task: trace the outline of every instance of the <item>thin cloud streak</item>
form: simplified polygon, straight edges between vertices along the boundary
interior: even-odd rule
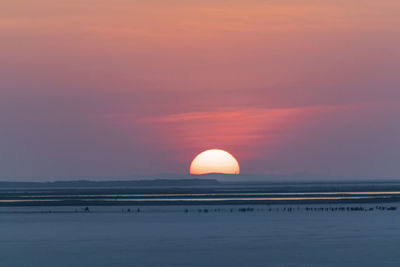
[[[400,91],[399,67],[400,57],[400,0],[367,1],[361,0],[292,1],[288,0],[210,1],[153,0],[143,1],[99,1],[2,0],[0,4],[0,137],[0,177],[31,176],[102,175],[169,172],[186,173],[191,159],[201,150],[211,147],[221,147],[231,152],[239,159],[244,173],[266,173],[315,172],[339,175],[368,175],[399,177],[400,126],[398,122]]]

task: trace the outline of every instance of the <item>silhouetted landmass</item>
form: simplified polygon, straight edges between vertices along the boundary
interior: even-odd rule
[[[354,199],[350,200],[346,199],[316,200],[302,200],[290,201],[286,200],[272,201],[264,201],[248,200],[244,201],[232,200],[228,200],[223,202],[217,201],[174,201],[153,201],[150,199],[146,201],[140,202],[117,200],[106,201],[102,200],[83,200],[79,199],[75,200],[71,199],[67,200],[67,199],[42,202],[36,201],[30,201],[12,202],[0,203],[0,207],[3,206],[139,206],[167,206],[171,205],[175,206],[177,205],[202,206],[206,205],[210,206],[217,205],[293,205],[316,204],[376,204],[393,203],[400,202],[400,197],[393,197],[391,198],[359,199]]]
[[[123,181],[91,181],[87,180],[69,181],[40,182],[0,182],[0,188],[101,188],[124,187],[157,187],[184,186],[182,187],[191,186],[210,186],[221,185],[218,181],[214,179],[155,179],[153,180],[145,180]]]
[[[197,176],[201,178],[215,179],[221,182],[227,183],[242,184],[279,184],[288,183],[292,184],[297,183],[305,184],[303,183],[317,184],[336,183],[340,184],[359,183],[375,183],[373,184],[382,183],[400,183],[400,177],[396,178],[375,177],[357,176],[336,176],[323,174],[305,173],[281,174],[242,174],[234,175],[230,174],[208,173],[210,174],[194,175],[190,175],[192,178]]]

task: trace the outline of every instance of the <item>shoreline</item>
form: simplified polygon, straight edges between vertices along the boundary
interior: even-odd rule
[[[236,200],[224,199],[208,201],[199,199],[193,200],[172,200],[168,201],[164,200],[160,201],[151,200],[151,199],[138,201],[132,200],[109,200],[105,201],[101,200],[73,200],[43,201],[27,201],[19,200],[21,201],[10,200],[7,202],[0,202],[0,207],[9,207],[56,206],[192,206],[190,205],[196,206],[205,205],[209,206],[224,205],[293,205],[322,204],[365,204],[398,203],[400,202],[400,197],[372,197],[370,198],[338,199],[314,199],[300,200],[296,199],[290,200],[286,199],[284,200],[280,199],[272,200]]]

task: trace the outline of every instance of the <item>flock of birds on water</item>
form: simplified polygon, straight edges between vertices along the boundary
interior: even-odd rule
[[[386,206],[364,207],[360,206],[322,207],[302,207],[298,206],[296,207],[280,207],[258,208],[251,207],[229,208],[207,208],[185,209],[182,211],[185,213],[214,213],[227,212],[231,213],[236,212],[243,212],[241,213],[250,212],[294,212],[298,211],[315,212],[360,212],[383,211],[396,211],[398,207],[392,206]],[[139,208],[125,208],[121,209],[121,213],[136,213],[147,212]],[[82,212],[87,213],[91,212],[90,207],[86,207],[81,209],[76,209],[72,212],[77,213]],[[46,211],[41,211],[41,213],[53,213],[51,212],[59,213],[64,213],[69,211],[54,211],[48,210]]]
[[[398,207],[394,206],[376,206],[372,207],[370,206],[366,207],[360,206],[349,206],[331,207],[333,206],[325,207],[311,207],[307,206],[287,207],[277,207],[276,206],[267,208],[263,207],[246,207],[224,208],[193,208],[189,209],[187,208],[182,211],[185,213],[231,213],[238,212],[242,213],[257,212],[297,212],[301,211],[310,212],[360,212],[383,211],[396,211]],[[93,211],[88,207],[78,208],[80,209],[68,210],[60,210],[56,211],[52,210],[42,210],[38,211],[22,212],[25,213],[92,213],[90,212],[98,213],[102,213],[102,211]],[[149,210],[147,211],[140,208],[122,208],[120,212],[123,213],[132,213],[153,212]],[[13,210],[13,212],[3,212],[6,213],[21,213]]]

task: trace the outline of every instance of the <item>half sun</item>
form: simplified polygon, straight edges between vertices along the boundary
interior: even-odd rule
[[[234,174],[240,174],[240,169],[239,164],[235,157],[229,153],[223,150],[219,149],[211,149],[200,153],[194,159],[191,164],[190,169],[190,174],[202,174],[213,173]]]

